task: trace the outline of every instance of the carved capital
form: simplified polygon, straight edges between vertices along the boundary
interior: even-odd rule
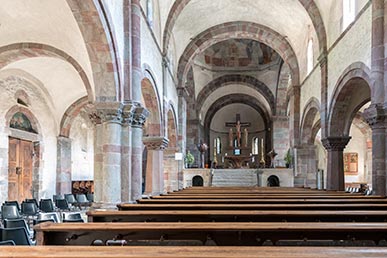
[[[91,121],[95,124],[110,123],[121,123],[122,119],[122,104],[118,102],[98,102],[94,104],[94,107],[89,114],[89,117]]]
[[[342,136],[344,137],[328,137],[324,139],[322,139],[323,146],[329,151],[343,151],[346,146],[351,138],[352,137],[346,136]]]
[[[143,142],[147,149],[152,150],[163,150],[166,148],[167,148],[169,141],[167,138],[163,137],[143,137]]]
[[[149,111],[139,103],[137,102],[133,102],[134,104],[133,115],[132,120],[132,124],[131,122],[132,127],[142,128],[144,125],[146,121],[146,119],[149,115]]]
[[[124,103],[122,109],[122,124],[125,125],[132,125],[133,121],[133,117],[136,106],[136,103],[130,102],[126,103]]]
[[[363,115],[367,122],[370,126],[372,129],[376,129],[380,128],[381,129],[385,128],[386,116],[387,112],[386,111],[387,108],[377,104],[372,104],[371,106],[364,110]]]

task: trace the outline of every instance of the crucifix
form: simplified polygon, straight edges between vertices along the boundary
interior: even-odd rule
[[[234,122],[226,122],[225,126],[227,127],[231,127],[229,131],[229,138],[230,144],[229,142],[230,147],[234,147],[233,144],[233,132],[232,127],[236,127],[237,145],[236,147],[240,147],[241,145],[241,128],[244,127],[245,127],[244,132],[245,136],[245,144],[247,148],[247,129],[246,127],[250,127],[252,123],[248,122],[241,122],[240,115],[241,114],[236,114],[236,121]]]

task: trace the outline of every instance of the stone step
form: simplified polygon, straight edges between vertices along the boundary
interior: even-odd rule
[[[212,186],[253,186],[257,185],[257,177],[256,173],[252,170],[236,169],[227,169],[223,170],[216,170],[213,176]]]

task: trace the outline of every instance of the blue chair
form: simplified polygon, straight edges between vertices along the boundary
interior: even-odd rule
[[[1,237],[2,241],[12,241],[16,244],[14,245],[34,245],[35,243],[29,239],[28,233],[24,227],[19,227],[17,228],[0,228]]]

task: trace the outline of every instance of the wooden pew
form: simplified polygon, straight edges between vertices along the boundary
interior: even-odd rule
[[[109,211],[91,211],[87,212],[89,222],[354,222],[387,222],[387,211],[347,210],[334,211],[332,210],[243,210],[148,210],[118,211],[111,210]]]
[[[301,204],[310,203],[341,204],[363,203],[368,204],[374,204],[378,203],[383,204],[387,204],[387,199],[364,199],[336,198],[332,199],[326,198],[315,198],[311,199],[307,198],[285,199],[268,199],[264,198],[258,199],[243,199],[238,198],[228,199],[188,199],[182,198],[184,199],[142,199],[137,201],[138,203],[143,204]]]
[[[322,199],[320,198],[328,199],[341,199],[345,198],[346,199],[385,199],[386,197],[378,195],[372,195],[368,196],[362,195],[321,195],[277,195],[269,194],[265,195],[245,194],[218,194],[214,195],[208,194],[198,194],[194,195],[169,195],[151,196],[150,199],[228,199],[232,198],[245,199],[254,199],[258,198],[273,199]]]
[[[281,203],[277,204],[221,204],[217,203],[211,204],[146,204],[133,204],[124,203],[116,205],[119,210],[387,210],[387,204],[383,203],[349,203],[345,204],[335,203],[332,204],[322,203],[288,204]]]
[[[194,257],[199,258],[246,258],[250,257],[261,258],[282,258],[286,257],[309,258],[358,258],[387,257],[387,248],[383,247],[327,247],[272,247],[268,246],[252,247],[205,246],[175,247],[168,247],[162,246],[149,248],[149,246],[141,247],[133,247],[121,246],[117,247],[111,246],[106,247],[92,246],[28,246],[0,247],[0,248],[0,258],[53,258],[57,257],[62,258],[85,258],[89,257],[100,258],[148,258],[152,257],[167,258],[190,258]]]
[[[96,239],[105,242],[112,239],[124,241],[129,245],[199,245],[244,246],[286,244],[292,243],[297,245],[314,243],[313,245],[325,244],[334,245],[376,245],[385,240],[387,232],[387,223],[328,223],[324,222],[316,223],[271,223],[267,222],[231,223],[208,223],[204,222],[194,223],[156,223],[86,223],[82,224],[76,223],[45,223],[35,226],[37,243],[39,245],[91,245]]]

